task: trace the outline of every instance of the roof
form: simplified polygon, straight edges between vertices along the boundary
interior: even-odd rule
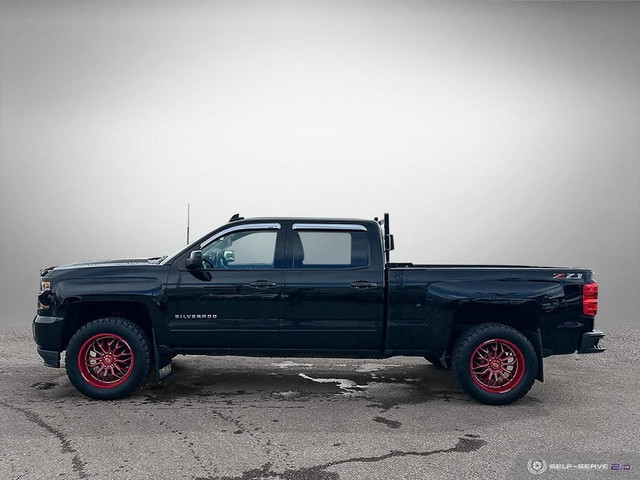
[[[375,220],[371,219],[343,218],[310,217],[248,217],[241,220],[235,220],[228,223],[243,223],[266,222],[306,222],[339,223],[359,223],[378,224]]]

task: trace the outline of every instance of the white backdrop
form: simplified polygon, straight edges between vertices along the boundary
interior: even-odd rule
[[[373,217],[389,210],[397,244],[392,260],[422,263],[505,263],[594,267],[601,287],[600,326],[638,326],[636,296],[640,258],[640,11],[640,3],[501,3],[399,2],[389,1],[246,2],[78,2],[0,2],[0,242],[0,315],[4,324],[27,325],[33,315],[40,267],[87,259],[153,256],[173,252],[185,242],[186,202],[192,202],[192,239],[205,233],[239,212],[245,216],[308,216]]]

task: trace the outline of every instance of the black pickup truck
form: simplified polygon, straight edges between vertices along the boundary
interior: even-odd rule
[[[536,379],[543,381],[543,357],[559,354],[603,352],[598,342],[605,334],[594,330],[598,291],[591,269],[496,266],[419,265],[388,262],[393,243],[387,213],[382,220],[283,218],[242,218],[235,214],[228,223],[169,256],[160,258],[81,263],[43,269],[33,332],[39,353],[47,366],[60,367],[60,353],[66,350],[65,365],[70,382],[83,394],[100,400],[124,397],[142,384],[152,370],[159,381],[171,373],[171,359],[177,354],[381,358],[399,355],[423,357],[439,368],[450,368],[460,388],[474,399],[487,404],[509,404],[526,395]]]

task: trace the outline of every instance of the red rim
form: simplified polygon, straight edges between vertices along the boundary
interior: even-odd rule
[[[524,356],[519,348],[513,343],[504,339],[492,339],[484,342],[477,347],[471,356],[470,363],[471,378],[482,389],[487,392],[500,394],[505,393],[513,389],[521,382],[525,372],[525,363]]]
[[[78,363],[81,374],[92,386],[99,388],[113,388],[123,383],[130,375],[133,370],[134,358],[132,350],[128,343],[120,336],[109,333],[104,333],[93,336],[84,342],[78,355]]]

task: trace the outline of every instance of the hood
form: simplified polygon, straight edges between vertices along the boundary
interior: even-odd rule
[[[85,268],[112,267],[123,266],[150,265],[158,265],[158,258],[151,258],[149,259],[145,258],[143,259],[128,259],[106,260],[94,260],[44,268],[40,271],[40,275],[43,276],[54,270],[67,270]]]

